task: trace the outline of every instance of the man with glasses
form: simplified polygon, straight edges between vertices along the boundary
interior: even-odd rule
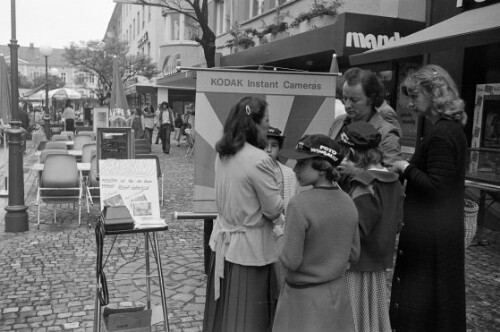
[[[394,161],[400,158],[400,144],[399,140],[401,135],[399,123],[395,126],[384,119],[383,112],[388,112],[387,107],[377,112],[377,108],[382,107],[384,102],[383,95],[384,87],[373,72],[357,68],[351,68],[345,72],[344,76],[345,80],[343,87],[343,100],[346,114],[336,117],[333,122],[328,135],[334,140],[338,141],[345,127],[352,122],[363,121],[370,123],[381,133],[382,137],[380,148],[383,154],[385,166],[391,166]],[[396,122],[398,118],[392,117]]]

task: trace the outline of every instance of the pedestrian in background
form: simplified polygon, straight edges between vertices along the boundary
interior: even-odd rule
[[[400,132],[398,128],[385,120],[377,110],[384,102],[384,87],[372,71],[358,68],[351,68],[344,73],[343,77],[345,80],[343,87],[343,100],[346,114],[340,115],[335,118],[329,131],[329,136],[334,140],[338,141],[342,132],[347,125],[351,123],[361,121],[370,123],[381,133],[382,137],[380,148],[384,156],[383,165],[391,165],[396,160],[400,159]]]
[[[130,126],[134,131],[134,139],[143,139],[144,137],[144,117],[141,109],[140,108],[136,108],[135,112],[132,113],[132,118]]]
[[[265,331],[270,331],[272,325],[275,302],[275,286],[273,264],[277,259],[272,220],[276,219],[282,211],[283,203],[276,181],[272,158],[264,151],[269,123],[267,104],[264,100],[256,97],[244,97],[233,106],[224,125],[222,138],[216,144],[217,157],[215,164],[215,187],[218,216],[215,222],[210,241],[212,252],[211,265],[207,282],[207,287],[203,326],[204,332]]]
[[[409,106],[414,108],[416,113],[424,116],[428,121],[429,128],[425,128],[423,137],[418,141],[411,162],[401,160],[394,163],[394,170],[398,171],[407,182],[404,206],[404,225],[400,234],[398,252],[392,284],[390,314],[392,328],[398,331],[446,331],[461,332],[466,331],[464,257],[464,192],[465,158],[467,143],[463,128],[467,118],[464,108],[464,103],[453,80],[444,69],[436,65],[427,65],[408,76],[403,83],[401,91],[410,98]]]
[[[74,132],[75,130],[75,111],[72,106],[71,102],[68,99],[66,102],[66,106],[63,111],[62,116],[64,120],[65,126],[65,130],[68,131]]]
[[[175,133],[174,134],[174,140],[178,141],[176,142],[177,146],[180,146],[181,134],[181,130],[184,124],[182,117],[180,113],[176,113],[175,115],[174,126]]]
[[[155,144],[159,144],[159,141],[161,138],[160,122],[159,121],[161,105],[158,105],[158,107],[155,113],[155,126],[157,129],[157,134]]]
[[[324,332],[329,331],[343,332],[347,331],[354,332],[355,328],[344,273],[348,266],[350,259],[357,260],[351,253],[359,252],[359,235],[357,231],[358,214],[353,201],[335,182],[338,176],[336,168],[341,162],[343,157],[340,146],[327,135],[305,135],[298,143],[295,149],[283,150],[281,154],[288,158],[297,160],[294,171],[301,186],[312,186],[312,189],[300,192],[291,199],[286,212],[285,231],[283,237],[283,246],[280,252],[279,259],[287,271],[284,284],[280,293],[273,329],[276,332],[307,331]]]
[[[347,126],[339,142],[345,149],[345,156],[342,165],[353,174],[349,193],[355,203],[359,216],[358,220],[361,247],[359,260],[351,264],[346,276],[356,329],[357,332],[392,332],[389,317],[389,296],[387,292],[386,277],[386,270],[393,267],[393,256],[395,249],[396,236],[402,224],[403,202],[403,190],[397,173],[391,172],[381,165],[383,156],[378,147],[382,136],[371,124],[364,122],[354,122]]]
[[[162,149],[165,154],[169,154],[170,148],[170,143],[171,133],[173,129],[174,119],[173,113],[168,103],[164,101],[161,105],[159,116],[160,129],[160,133],[162,142]]]
[[[143,115],[144,119],[144,128],[145,138],[149,140],[150,144],[152,144],[153,134],[153,133],[155,126],[155,111],[153,106],[151,105],[147,105],[144,109]]]
[[[265,150],[271,157],[274,163],[274,168],[276,175],[278,186],[284,203],[283,208],[283,213],[274,222],[274,231],[276,236],[279,237],[283,234],[286,210],[290,199],[298,192],[298,185],[296,176],[291,168],[281,163],[278,159],[278,155],[283,146],[285,137],[283,136],[278,128],[270,127],[267,134],[267,145]],[[274,264],[278,288],[279,291],[283,284],[285,276],[285,271],[280,262],[279,261]]]

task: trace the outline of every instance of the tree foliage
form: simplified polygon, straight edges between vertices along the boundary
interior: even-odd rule
[[[49,74],[47,78],[48,85],[50,90],[58,88],[61,88],[65,86],[65,82],[64,81],[61,77]],[[45,84],[45,75],[39,75],[41,76],[36,76],[33,81],[33,87],[39,87],[40,85]]]
[[[100,91],[96,91],[100,99],[104,99],[105,94],[111,90],[113,75],[113,62],[116,57],[118,59],[120,71],[122,74],[122,81],[125,82],[133,77],[142,76],[150,79],[159,73],[155,64],[150,57],[140,54],[132,56],[128,54],[128,43],[125,41],[121,41],[115,36],[105,37],[104,41],[92,40],[76,44],[72,43],[69,47],[65,48],[64,58],[81,72],[95,75],[101,88]]]
[[[197,36],[194,40],[200,44],[204,51],[204,55],[208,69],[215,66],[216,38],[215,34],[209,25],[208,18],[208,0],[136,0],[137,4],[163,7],[168,10],[182,14],[193,19],[199,26],[199,30],[201,30],[201,36]]]

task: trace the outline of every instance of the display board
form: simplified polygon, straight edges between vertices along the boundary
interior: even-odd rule
[[[476,93],[473,124],[471,148],[496,148],[500,149],[500,83],[494,84],[482,84],[476,86]]]
[[[98,148],[97,153],[98,160],[105,159],[130,159],[134,158],[134,139],[132,129],[128,127],[111,127],[107,128],[97,128],[97,144]]]
[[[194,193],[194,212],[216,213],[214,184],[215,176],[214,166],[216,156],[215,145],[222,135],[224,124],[232,106],[241,98],[249,95],[261,97],[267,101],[269,111],[270,125],[281,130],[286,137],[283,148],[293,147],[304,134],[327,134],[335,116],[335,91],[337,74],[322,73],[235,70],[223,69],[206,69],[197,71],[196,106],[196,115],[195,122],[196,133]]]
[[[99,160],[100,196],[101,210],[106,206],[126,206],[128,209],[137,227],[145,226],[149,225],[154,226],[160,226],[164,225],[164,221],[160,217],[157,170],[156,169],[156,161],[152,159],[140,159],[118,160],[108,159],[106,160]]]

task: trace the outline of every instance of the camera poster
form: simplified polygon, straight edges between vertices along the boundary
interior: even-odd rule
[[[477,85],[476,90],[476,99],[474,113],[472,136],[472,142],[471,146],[474,148],[500,148],[500,83],[494,84],[485,84]]]
[[[99,161],[100,193],[101,210],[106,206],[126,206],[134,220],[136,227],[141,225],[164,226],[164,220],[160,218],[158,183],[156,164],[155,159],[105,159]]]

